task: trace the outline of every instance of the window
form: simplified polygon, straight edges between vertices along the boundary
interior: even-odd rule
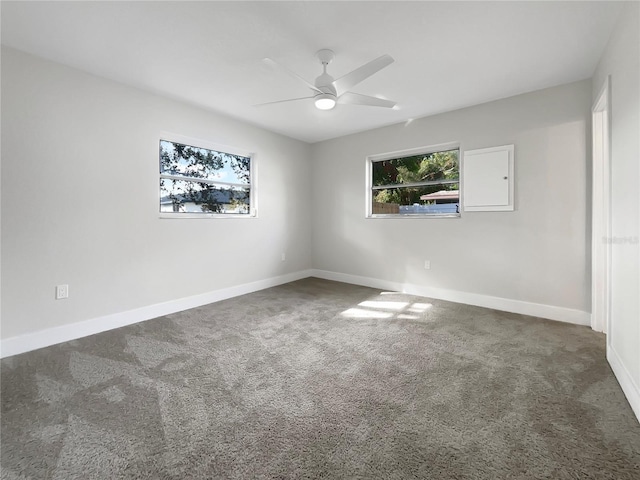
[[[460,209],[459,192],[459,147],[451,145],[437,147],[425,148],[391,154],[376,155],[368,158],[369,174],[368,172],[369,192],[367,203],[369,217],[392,216],[459,216]]]
[[[255,214],[252,185],[252,158],[248,156],[219,151],[216,149],[161,139],[159,145],[160,175],[160,213],[169,216],[240,216],[250,216]]]

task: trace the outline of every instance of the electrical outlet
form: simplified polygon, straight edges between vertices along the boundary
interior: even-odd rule
[[[286,259],[286,254],[283,252],[281,255],[281,261],[283,261],[283,263]]]
[[[69,286],[65,284],[64,285],[60,285],[56,286],[56,299],[65,299],[69,297]]]
[[[425,260],[424,264],[424,268],[428,270],[431,269],[431,264],[430,260]]]

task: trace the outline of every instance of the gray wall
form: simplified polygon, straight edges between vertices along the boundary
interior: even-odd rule
[[[609,330],[610,347],[631,378],[627,388],[635,390],[635,403],[630,399],[640,417],[640,246],[637,240],[640,235],[640,92],[640,3],[632,2],[626,6],[620,17],[593,78],[593,100],[595,101],[607,76],[611,74],[611,193],[611,220],[612,236],[615,241],[611,245],[611,316]]]
[[[312,149],[313,201],[313,266],[318,269],[402,283],[568,308],[586,312],[590,311],[590,252],[587,198],[587,168],[590,161],[590,121],[591,81],[584,81],[544,90],[315,144]],[[466,212],[459,219],[365,219],[365,156],[449,142],[460,142],[461,150],[515,144],[515,212]],[[425,259],[431,260],[431,271],[423,268]]]
[[[2,58],[2,339],[229,287],[310,268],[310,222],[308,208],[310,146],[255,127],[3,47]],[[158,213],[158,138],[163,130],[257,153],[259,219],[186,220],[160,219]],[[70,285],[70,299],[54,301],[54,286],[62,283]],[[281,262],[281,252],[287,252],[287,261]]]

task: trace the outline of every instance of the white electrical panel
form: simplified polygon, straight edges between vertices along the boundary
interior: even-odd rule
[[[462,181],[463,191],[463,211],[514,211],[514,144],[496,147],[465,151],[462,160],[463,172]]]

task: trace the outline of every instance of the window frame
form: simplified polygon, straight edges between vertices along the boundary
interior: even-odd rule
[[[446,143],[378,154],[370,155],[366,157],[366,173],[365,218],[371,219],[384,218],[418,218],[422,219],[431,218],[461,218],[462,214],[462,193],[462,160],[461,155],[462,151],[460,142],[450,142]],[[373,196],[373,163],[387,160],[398,159],[418,155],[426,155],[451,150],[458,150],[458,171],[459,173],[457,181],[459,188],[458,213],[434,213],[388,214],[375,214],[372,212]],[[402,186],[410,187],[418,184],[406,184]],[[435,182],[439,185],[447,182]]]
[[[232,218],[236,219],[241,218],[245,219],[258,217],[257,199],[257,166],[255,153],[249,151],[226,145],[219,144],[205,140],[162,131],[156,138],[156,149],[158,174],[157,181],[157,188],[159,189],[159,180],[164,178],[191,181],[191,177],[182,177],[161,173],[160,166],[160,142],[165,141],[173,143],[177,143],[197,148],[205,149],[227,154],[249,158],[250,162],[249,181],[249,185],[241,185],[249,188],[249,214],[228,214],[211,212],[207,213],[179,212],[159,212],[159,218],[164,219],[213,219]],[[197,179],[206,183],[210,183],[236,185],[228,182],[222,182],[218,181],[212,182],[205,179]],[[159,191],[158,202],[157,207],[160,208],[160,204],[161,192]]]

